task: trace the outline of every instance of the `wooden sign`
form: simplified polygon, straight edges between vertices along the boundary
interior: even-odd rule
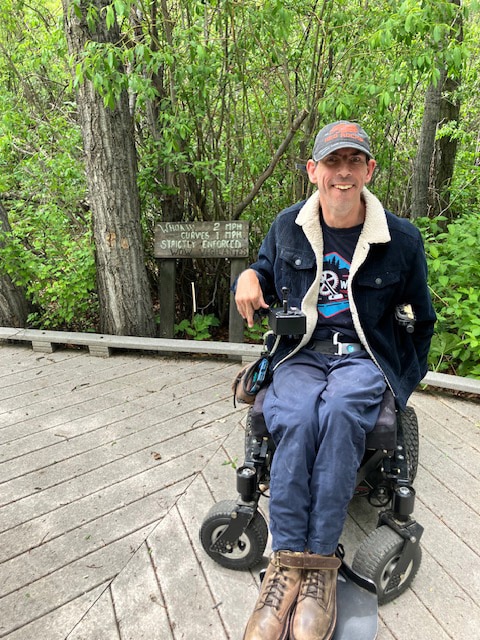
[[[156,258],[164,259],[187,258],[248,258],[248,221],[216,221],[214,222],[169,222],[157,223],[155,231],[154,254]]]

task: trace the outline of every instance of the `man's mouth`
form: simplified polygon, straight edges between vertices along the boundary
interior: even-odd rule
[[[342,190],[348,190],[354,187],[350,184],[338,184],[333,186],[335,186],[335,188]]]

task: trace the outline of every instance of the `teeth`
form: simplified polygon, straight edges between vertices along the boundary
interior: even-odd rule
[[[353,185],[336,185],[337,188],[341,190],[347,190],[351,188],[352,188]]]

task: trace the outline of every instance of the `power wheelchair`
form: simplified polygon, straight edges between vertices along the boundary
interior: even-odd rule
[[[339,579],[352,582],[376,596],[374,617],[376,618],[376,603],[383,604],[396,598],[408,588],[417,572],[421,561],[420,540],[424,529],[413,517],[415,494],[413,483],[417,472],[419,443],[417,418],[413,408],[408,407],[404,413],[397,410],[392,392],[387,390],[382,401],[380,413],[375,428],[367,437],[365,454],[358,472],[355,495],[366,499],[379,510],[377,526],[365,539],[356,551],[350,567],[345,563],[343,550],[340,545],[336,553],[342,560]],[[224,567],[236,570],[247,570],[259,564],[262,560],[268,537],[268,526],[258,507],[260,497],[268,497],[270,467],[275,451],[275,446],[267,430],[262,411],[262,403],[266,387],[256,394],[254,404],[249,407],[246,421],[244,462],[236,471],[237,500],[222,500],[211,507],[199,530],[201,543],[208,556]],[[283,308],[270,310],[269,324],[276,336],[305,333],[303,315],[297,308],[288,308],[285,299]],[[413,331],[414,321],[413,311],[407,306],[396,308],[397,321],[409,332]],[[343,598],[350,610],[345,614],[348,622],[354,616],[352,596]],[[335,638],[351,638],[350,634],[336,633]],[[364,611],[355,618],[357,622],[364,616]],[[356,637],[373,637],[360,635],[357,628]]]

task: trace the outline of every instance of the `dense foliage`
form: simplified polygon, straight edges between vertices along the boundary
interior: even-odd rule
[[[437,138],[450,136],[458,142],[448,210],[439,217],[416,220],[425,234],[433,296],[439,319],[430,361],[434,369],[480,376],[477,302],[479,275],[475,246],[479,239],[478,134],[480,128],[478,54],[479,21],[476,2],[404,0],[366,3],[362,0],[312,0],[308,3],[291,0],[169,0],[117,0],[104,8],[107,22],[120,21],[123,37],[117,45],[102,45],[92,40],[74,69],[66,51],[60,0],[3,0],[0,11],[0,199],[8,214],[12,230],[0,245],[2,269],[24,287],[35,309],[29,320],[33,326],[96,330],[97,302],[89,201],[84,174],[82,143],[75,104],[75,87],[90,80],[110,107],[125,88],[135,117],[144,236],[153,295],[156,290],[157,267],[153,255],[153,228],[158,220],[221,220],[241,217],[250,220],[252,257],[276,212],[309,193],[309,185],[297,167],[309,157],[312,139],[319,127],[334,118],[359,119],[370,133],[379,167],[372,187],[387,207],[402,216],[411,216],[410,187],[420,133],[426,90],[444,74],[456,80],[454,93],[446,98],[461,102],[460,119],[439,124]],[[223,260],[187,261],[178,264],[178,330],[193,336],[214,326],[213,317],[228,321],[228,271]],[[190,281],[196,282],[197,308],[209,321],[202,324],[193,314]],[[72,11],[90,6],[87,0],[73,0]],[[93,29],[98,16],[91,6],[86,13]]]

